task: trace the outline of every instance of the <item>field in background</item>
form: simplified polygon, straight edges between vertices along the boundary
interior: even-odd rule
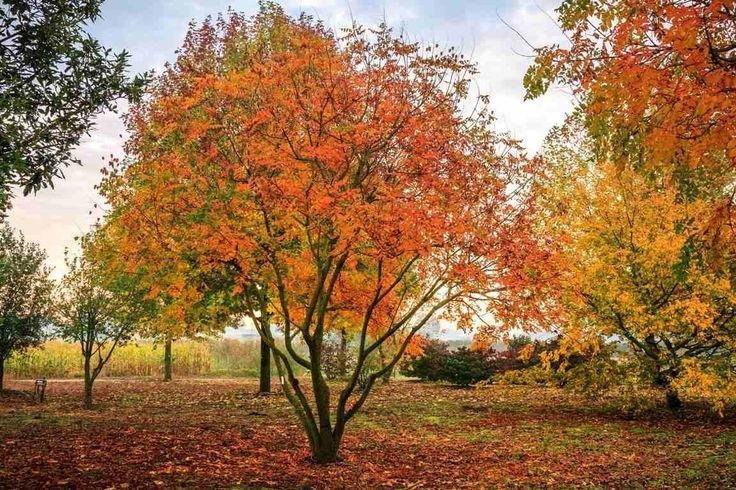
[[[226,339],[182,340],[173,343],[173,371],[175,376],[258,376],[259,368],[259,344],[257,340]],[[13,357],[6,362],[5,373],[7,378],[16,379],[29,379],[44,376],[48,378],[81,378],[83,374],[83,359],[78,345],[58,340],[50,340],[41,347]],[[164,348],[163,343],[155,343],[151,341],[140,341],[119,347],[103,370],[101,377],[162,376]]]

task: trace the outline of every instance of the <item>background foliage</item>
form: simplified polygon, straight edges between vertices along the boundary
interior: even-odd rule
[[[185,340],[173,342],[173,371],[175,377],[191,376],[259,376],[259,344],[257,340],[219,339],[197,341]],[[49,378],[78,378],[83,375],[82,357],[78,345],[58,340],[50,340],[40,347],[30,350],[26,353],[13,356],[6,364],[7,377],[24,379],[45,376]],[[164,344],[149,341],[138,341],[118,348],[102,372],[100,377],[150,376],[162,377]]]

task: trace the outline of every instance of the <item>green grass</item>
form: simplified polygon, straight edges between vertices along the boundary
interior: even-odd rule
[[[28,426],[60,427],[61,426],[79,426],[87,422],[83,417],[61,414],[30,412],[18,412],[4,414],[0,419],[0,431],[10,429],[22,428]]]

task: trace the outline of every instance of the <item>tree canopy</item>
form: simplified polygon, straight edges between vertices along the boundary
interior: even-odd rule
[[[161,264],[173,269],[165,291],[152,286],[151,295],[165,294],[188,301],[208,293],[241,300],[243,313],[249,315],[273,350],[286,394],[302,421],[317,461],[334,461],[346,424],[363,405],[376,379],[395,365],[421,327],[440,312],[468,325],[480,306],[504,326],[519,324],[538,313],[529,299],[547,254],[530,231],[528,186],[536,163],[525,159],[515,142],[491,130],[492,118],[483,97],[471,117],[463,114],[475,65],[453,49],[444,51],[407,42],[385,26],[369,31],[355,25],[340,39],[309,18],[291,19],[273,4],[264,4],[259,15],[251,19],[235,14],[191,28],[177,61],[157,82],[151,100],[135,109],[131,118],[130,160],[110,176],[104,187],[113,209],[108,219],[119,224],[121,251],[134,266],[159,271]],[[358,363],[334,405],[321,368],[324,335],[344,320],[357,327]],[[230,270],[231,284],[197,290],[180,274],[194,267],[200,270]],[[384,368],[366,375],[363,371],[380,346],[400,334],[402,341]],[[310,402],[294,373],[295,363],[309,370],[315,399]],[[277,346],[272,326],[278,326],[286,347]],[[292,345],[296,340],[308,347],[304,358]]]
[[[128,78],[129,53],[123,51],[116,53],[102,45],[85,31],[86,25],[99,19],[102,0],[5,0],[0,8],[0,143],[0,215],[9,207],[14,187],[20,187],[25,194],[53,184],[53,179],[63,177],[63,168],[78,161],[71,155],[81,138],[92,130],[97,115],[106,110],[114,110],[118,99],[139,97],[146,80],[146,75]]]
[[[734,264],[731,259],[714,266],[710,244],[701,233],[703,218],[722,195],[719,190],[733,181],[734,173],[716,174],[711,170],[681,171],[676,186],[660,169],[645,173],[620,167],[603,157],[597,157],[587,133],[574,117],[568,125],[553,131],[547,141],[545,156],[551,167],[550,179],[539,191],[545,194],[544,216],[539,223],[557,245],[561,269],[557,299],[563,311],[557,325],[564,331],[562,350],[590,352],[601,349],[606,342],[617,342],[626,345],[622,358],[628,353],[636,356],[638,375],[642,382],[667,387],[671,404],[679,405],[675,386],[696,384],[697,372],[720,373],[721,382],[730,383],[736,357],[736,290],[733,284]],[[711,400],[720,407],[727,401],[721,386],[711,393]]]
[[[53,286],[48,277],[49,271],[45,265],[46,255],[37,245],[26,241],[22,235],[13,231],[8,225],[0,226],[0,389],[2,389],[3,368],[4,362],[12,353],[21,351],[41,343],[48,333],[50,296]]]

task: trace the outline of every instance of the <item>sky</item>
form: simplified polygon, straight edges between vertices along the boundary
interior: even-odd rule
[[[550,127],[562,122],[573,103],[571,95],[557,88],[535,101],[523,101],[522,78],[527,67],[531,62],[532,46],[565,42],[564,37],[554,21],[558,0],[502,0],[484,1],[462,0],[285,0],[280,3],[292,16],[304,11],[336,30],[355,21],[366,26],[376,25],[383,20],[415,41],[456,47],[477,62],[480,71],[475,81],[480,92],[490,95],[499,130],[508,132],[521,140],[531,154],[537,151]],[[35,195],[15,197],[8,222],[46,250],[53,277],[57,278],[64,274],[64,249],[75,251],[74,237],[84,233],[94,221],[103,203],[94,188],[100,180],[104,159],[112,155],[121,156],[125,133],[119,114],[108,113],[99,116],[95,131],[85,138],[75,154],[83,164],[66,169],[64,180],[56,181],[54,189],[45,189]],[[92,35],[114,50],[127,50],[131,55],[131,72],[160,71],[167,61],[172,61],[191,21],[199,21],[229,8],[249,14],[257,12],[257,0],[107,0],[102,6],[102,18],[87,29]]]

